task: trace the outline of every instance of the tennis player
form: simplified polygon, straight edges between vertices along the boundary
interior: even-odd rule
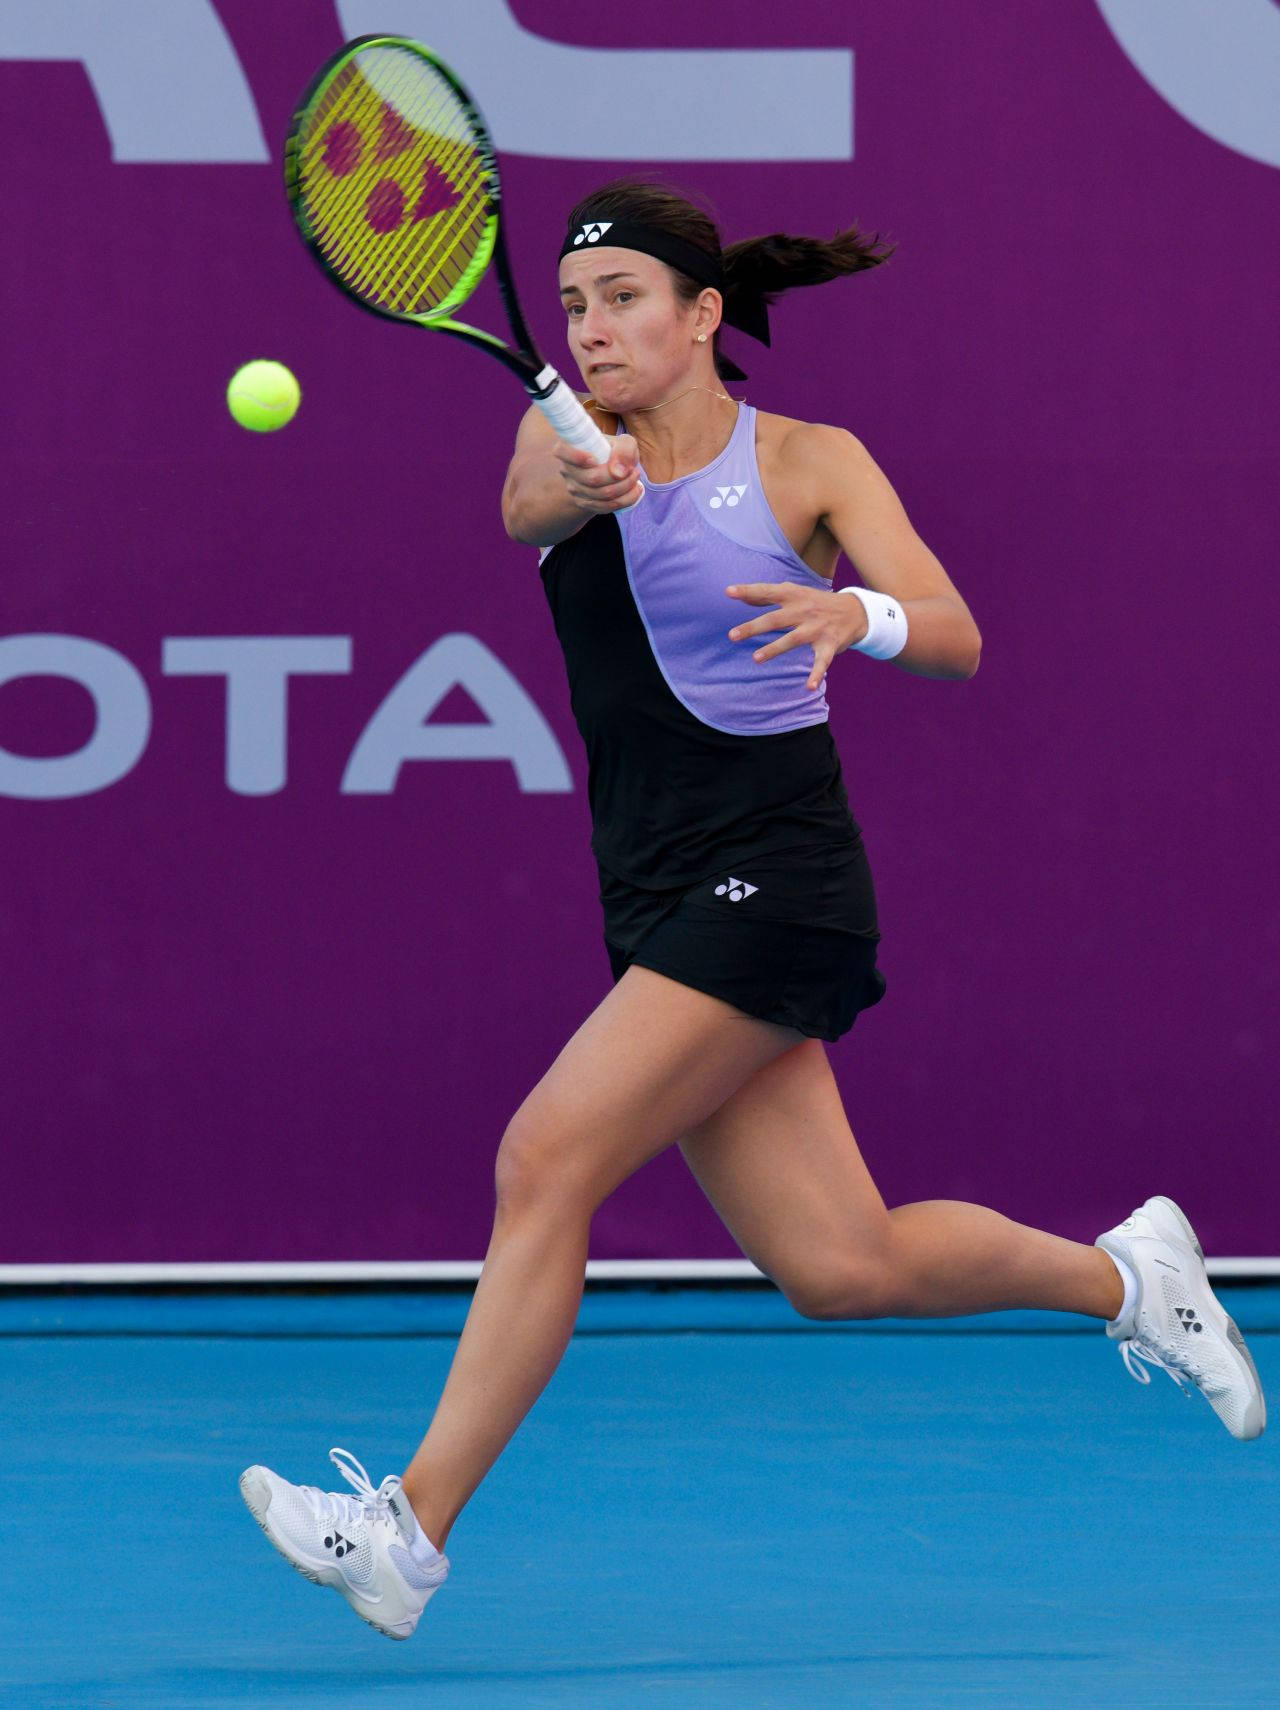
[[[1153,1365],[1202,1395],[1236,1438],[1257,1437],[1266,1421],[1263,1394],[1241,1334],[1211,1293],[1198,1241],[1176,1204],[1156,1195],[1090,1247],[1021,1225],[978,1205],[936,1200],[887,1209],[857,1149],[824,1048],[883,996],[873,884],[828,727],[827,671],[846,652],[921,676],[966,680],[978,669],[981,636],[967,606],[864,446],[846,430],[762,412],[726,393],[724,381],[743,377],[718,348],[724,322],[768,343],[768,307],[780,292],[876,267],[890,250],[853,227],[828,242],[777,235],[722,248],[714,221],[672,190],[621,180],[590,196],[571,212],[558,267],[570,347],[613,455],[606,466],[560,442],[536,408],[521,423],[501,500],[508,534],[542,551],[542,573],[589,762],[589,793],[613,986],[516,1113],[496,1155],[496,1219],[481,1277],[433,1423],[406,1472],[376,1487],[345,1449],[331,1452],[353,1495],[290,1484],[262,1466],[242,1475],[243,1495],[272,1542],[303,1574],[337,1589],[363,1618],[393,1637],[406,1638],[450,1568],[443,1549],[457,1517],[552,1375],[569,1341],[581,1300],[592,1213],[623,1180],[674,1143],[740,1247],[811,1318],[938,1317],[1013,1308],[1052,1308],[1099,1318],[1140,1382]],[[861,581],[832,591],[842,551]],[[811,360],[825,360],[819,323]]]

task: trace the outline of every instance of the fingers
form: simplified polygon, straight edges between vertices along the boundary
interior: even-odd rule
[[[806,686],[809,690],[814,691],[821,687],[835,654],[835,650],[825,644],[814,647],[814,667],[809,676]]]
[[[608,439],[610,454],[607,467],[619,474],[635,470],[639,463],[638,448],[633,438],[625,435]],[[573,446],[564,441],[556,440],[552,447],[553,453],[564,466],[584,471],[604,468],[592,453],[582,448]]]
[[[624,435],[610,441],[611,456],[606,464],[599,464],[591,453],[558,440],[553,448],[566,487],[576,503],[586,510],[604,512],[625,508],[638,501],[643,491],[637,472],[638,454],[634,440]]]
[[[790,583],[774,584],[757,584],[730,585],[726,590],[729,596],[755,606],[767,606],[771,608],[767,614],[735,626],[728,632],[732,641],[748,640],[754,636],[790,628],[808,614],[809,603],[805,591]]]
[[[796,628],[785,635],[779,637],[753,653],[752,657],[757,662],[764,662],[798,646],[813,645],[811,638]]]
[[[638,500],[642,492],[642,486],[633,471],[625,473],[621,478],[614,477],[608,467],[594,466],[589,470],[570,472],[562,471],[566,486],[574,501],[586,510],[607,511],[622,508]]]
[[[614,437],[613,442],[615,460],[620,461],[629,467],[633,468],[639,463],[639,451],[637,443],[631,435],[623,434]]]
[[[759,636],[770,635],[771,639],[751,654],[754,662],[765,663],[797,647],[812,648],[814,663],[807,680],[809,690],[819,689],[835,654],[843,646],[836,617],[844,615],[842,607],[835,607],[830,591],[807,589],[793,583],[730,584],[725,593],[749,605],[770,607],[767,613],[730,628],[729,639],[735,642],[750,641]]]
[[[755,663],[764,663],[786,652],[798,647],[811,647],[814,655],[814,664],[807,680],[807,689],[816,691],[821,685],[837,649],[827,640],[811,636],[806,629],[794,629],[786,634],[778,637],[753,653],[752,658]]]
[[[784,603],[788,596],[793,596],[799,591],[794,583],[771,584],[763,583],[729,585],[725,590],[728,596],[753,605],[778,605]]]
[[[566,482],[570,493],[578,503],[588,509],[607,510],[621,508],[636,501],[640,497],[642,489],[641,483],[631,474],[619,481],[606,476],[603,482],[593,481],[584,483]]]
[[[736,626],[729,631],[729,638],[735,642],[749,639],[760,634],[771,633],[785,626],[786,620],[777,609],[764,616]]]
[[[728,595],[750,605],[774,607],[766,616],[750,620],[734,627],[729,632],[729,638],[734,641],[747,640],[759,634],[772,632],[790,625],[784,610],[798,590],[793,583],[769,584],[754,583],[729,585],[725,590]]]

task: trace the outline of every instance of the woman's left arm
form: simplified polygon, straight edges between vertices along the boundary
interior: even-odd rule
[[[939,678],[971,678],[978,668],[982,639],[970,611],[937,558],[915,532],[894,489],[861,443],[843,429],[813,424],[797,424],[780,449],[779,476],[804,488],[814,513],[850,559],[863,585],[898,601],[907,620],[907,643],[891,662],[910,673]],[[834,654],[852,647],[868,632],[868,616],[860,600],[850,595],[786,584],[748,584],[729,588],[730,595],[753,605],[771,604],[778,609],[729,631],[735,642],[783,629],[789,631],[754,654],[761,661],[800,644],[814,647],[815,665],[809,686],[818,686]]]

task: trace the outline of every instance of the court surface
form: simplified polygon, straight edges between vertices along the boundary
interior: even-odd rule
[[[1018,1313],[945,1325],[809,1326],[769,1291],[650,1290],[590,1294],[558,1375],[457,1525],[449,1546],[454,1571],[409,1643],[389,1642],[277,1558],[241,1504],[235,1480],[256,1459],[297,1480],[344,1488],[326,1459],[332,1443],[352,1449],[377,1482],[415,1447],[446,1373],[466,1296],[0,1298],[0,1435],[6,1548],[0,1553],[0,1704],[31,1710],[265,1710],[269,1707],[641,1707],[1010,1706],[1280,1706],[1280,1457],[1276,1425],[1255,1444],[1235,1443],[1198,1397],[1188,1402],[1160,1372],[1145,1390],[1130,1380],[1101,1330],[1077,1319]],[[1280,1289],[1222,1291],[1247,1335],[1275,1407]]]

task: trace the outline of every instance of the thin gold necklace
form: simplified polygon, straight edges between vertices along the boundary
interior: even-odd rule
[[[732,401],[727,394],[698,386],[693,386],[667,400],[663,401],[657,405],[634,408],[630,413],[649,413],[667,406],[696,391],[701,391],[715,398],[725,401]]]

